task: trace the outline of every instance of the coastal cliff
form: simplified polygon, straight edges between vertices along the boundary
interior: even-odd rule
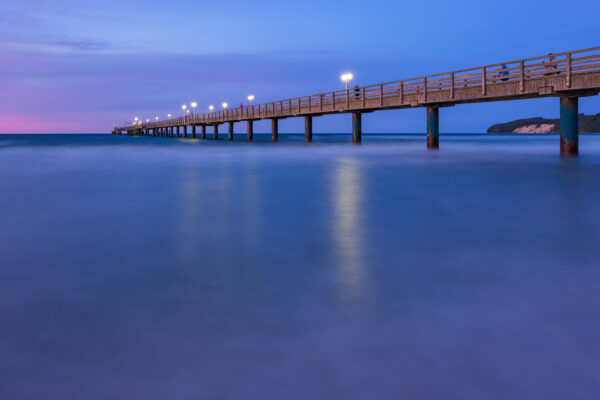
[[[521,119],[505,123],[495,124],[488,128],[487,133],[537,133],[541,134],[548,133],[559,133],[560,129],[559,119],[549,119],[538,117],[533,118]],[[579,114],[579,129],[580,133],[600,133],[600,113],[595,115],[589,115]]]

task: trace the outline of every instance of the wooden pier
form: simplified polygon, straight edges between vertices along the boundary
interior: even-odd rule
[[[112,134],[119,134],[180,137],[180,126],[186,138],[188,126],[192,131],[192,136],[196,138],[196,127],[201,126],[201,138],[206,139],[206,126],[213,126],[214,138],[218,140],[218,125],[228,123],[228,140],[233,140],[234,123],[246,121],[248,128],[247,140],[253,140],[253,120],[272,119],[272,141],[278,141],[278,120],[293,117],[305,117],[305,142],[312,142],[312,118],[327,114],[352,113],[353,143],[358,144],[362,142],[362,113],[384,110],[422,107],[427,109],[427,147],[434,149],[439,147],[439,108],[469,103],[552,97],[560,97],[560,155],[578,155],[578,97],[597,95],[600,91],[600,47],[587,49],[566,52],[431,75],[397,81],[322,93],[239,108],[185,116],[171,119],[115,128]]]

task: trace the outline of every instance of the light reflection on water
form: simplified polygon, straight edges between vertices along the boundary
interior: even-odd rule
[[[334,218],[334,241],[338,250],[340,258],[337,274],[342,292],[342,297],[347,300],[355,300],[359,302],[367,284],[362,245],[364,245],[362,216],[362,194],[365,189],[363,183],[360,169],[361,165],[356,159],[339,159],[337,166],[331,171],[334,175],[333,192],[333,204],[335,209]]]
[[[364,137],[363,147],[350,146],[350,136],[316,136],[313,146],[283,135],[279,144],[266,143],[268,136],[257,135],[257,143],[95,136],[0,137],[0,398],[173,399],[375,399],[424,398],[471,399],[593,399],[600,391],[599,335],[600,233],[600,136],[581,136],[581,158],[560,160],[557,136],[442,136],[440,152],[426,152],[424,136]]]

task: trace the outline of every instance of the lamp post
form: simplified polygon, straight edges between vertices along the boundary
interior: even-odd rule
[[[170,113],[167,115],[169,119],[170,119],[172,115]]]
[[[214,111],[214,106],[212,105],[209,106],[209,111],[212,112]]]
[[[250,95],[249,94],[248,99],[250,103],[250,106],[252,106],[252,103],[255,98],[255,96],[254,95]]]
[[[191,102],[191,104],[190,104],[192,108],[192,115],[194,115],[195,109],[197,106],[197,102]]]
[[[187,105],[183,104],[185,105],[181,105],[183,106],[181,107],[184,113],[185,116],[185,110],[187,109]]]
[[[348,88],[348,82],[352,80],[353,78],[353,74],[351,73],[345,73],[341,75],[341,80],[345,82],[345,87],[347,91]]]
[[[226,109],[228,107],[228,103],[227,102],[223,102],[222,105],[223,109]]]

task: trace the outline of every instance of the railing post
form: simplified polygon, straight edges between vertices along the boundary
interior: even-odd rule
[[[404,89],[404,85],[402,80],[400,83],[400,104],[403,104]]]
[[[320,105],[320,109],[322,112],[323,108],[323,94],[320,94],[320,100],[319,98]]]
[[[308,111],[311,112],[312,101],[312,97],[310,96],[308,96]]]
[[[362,107],[364,108],[366,104],[365,95],[365,88],[363,85],[362,90],[362,94],[361,92],[362,98]]]
[[[566,84],[567,88],[570,88],[571,86],[571,53],[568,53],[566,57]]]
[[[380,84],[379,90],[380,100],[380,106],[383,106],[383,84]]]
[[[346,109],[349,108],[349,91],[350,90],[346,89]]]
[[[453,99],[454,99],[454,80],[455,76],[453,71],[451,74],[450,92],[450,98]]]
[[[524,68],[524,62],[522,59],[520,62],[520,91],[523,92],[524,92],[524,81],[525,77]]]
[[[483,67],[482,70],[482,95],[485,96],[486,94],[486,67]]]
[[[335,110],[335,92],[332,92],[332,110]]]
[[[428,101],[427,100],[427,78],[426,76],[423,80],[424,88],[424,102]]]

